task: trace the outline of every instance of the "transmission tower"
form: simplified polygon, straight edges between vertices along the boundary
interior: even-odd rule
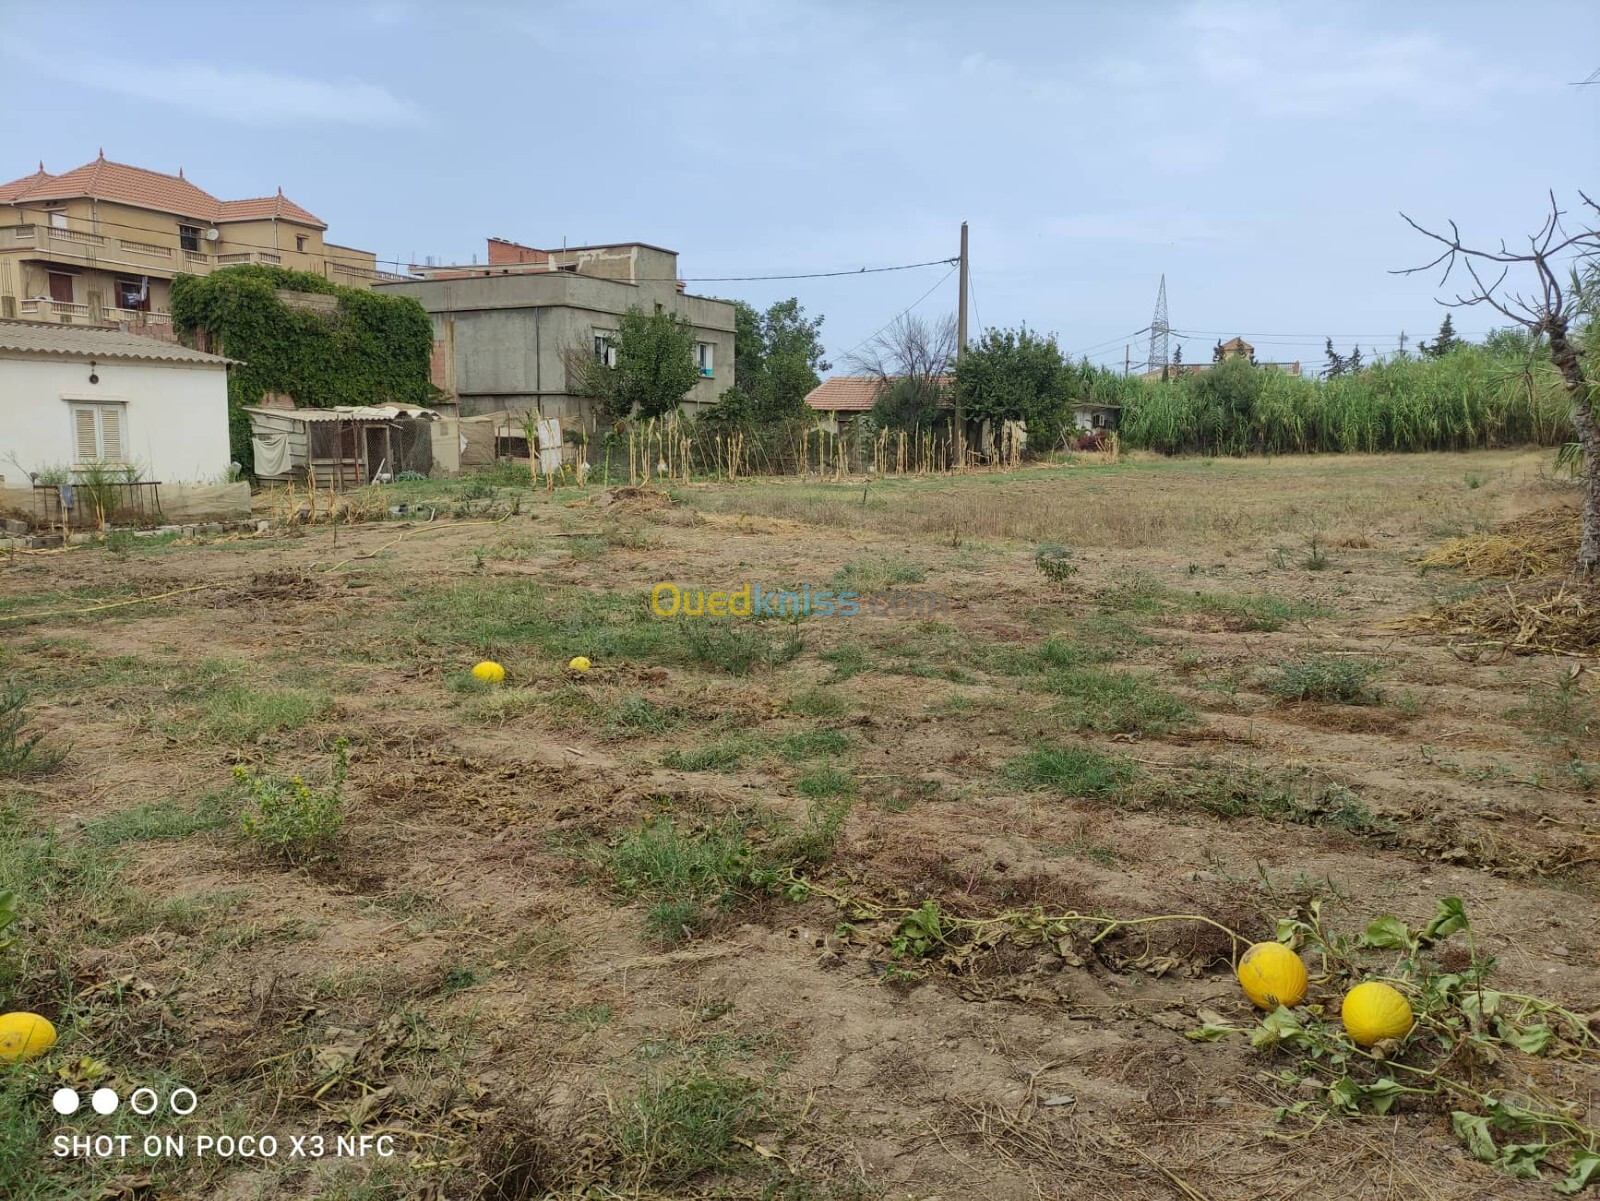
[[[1170,331],[1164,273],[1161,279],[1155,310],[1150,326],[1149,356],[1146,370],[1153,372],[1164,369],[1169,363],[1169,339]]]

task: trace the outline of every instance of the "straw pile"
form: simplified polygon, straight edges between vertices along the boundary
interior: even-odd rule
[[[1578,583],[1571,577],[1581,531],[1581,514],[1563,506],[1519,518],[1490,533],[1456,539],[1422,558],[1423,566],[1455,568],[1469,578],[1511,581],[1476,595],[1398,621],[1397,629],[1432,633],[1514,653],[1600,654],[1600,584]]]
[[[1520,654],[1544,652],[1577,655],[1600,654],[1600,586],[1578,584],[1569,579],[1543,579],[1511,584],[1400,621],[1399,628],[1443,635]]]
[[[1519,580],[1551,577],[1571,572],[1581,534],[1581,511],[1560,507],[1530,514],[1507,523],[1493,532],[1454,539],[1421,558],[1423,568],[1456,568],[1469,578]]]

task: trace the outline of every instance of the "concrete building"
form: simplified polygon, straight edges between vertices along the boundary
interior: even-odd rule
[[[459,400],[461,416],[498,412],[591,421],[592,401],[575,393],[568,369],[574,355],[592,356],[614,363],[614,341],[622,314],[634,306],[648,313],[657,307],[684,316],[695,328],[699,381],[684,400],[688,413],[712,404],[734,383],[735,306],[730,302],[690,294],[678,278],[677,253],[641,242],[545,250],[490,238],[486,265],[411,268],[421,279],[378,284],[385,291],[415,298],[432,315],[435,335],[434,383]]]
[[[234,264],[258,263],[311,272],[343,285],[365,287],[388,275],[377,270],[374,254],[327,242],[325,223],[283,195],[232,201],[219,200],[184,178],[108,161],[103,154],[97,160],[57,176],[43,170],[0,186],[0,317],[84,324],[170,325],[170,285],[175,273],[202,274]]]
[[[74,478],[75,471],[91,465],[134,468],[138,478],[169,483],[214,481],[227,475],[230,459],[226,358],[119,330],[0,320],[0,474],[9,486],[29,486],[31,476]]]
[[[1213,362],[1188,364],[1184,363],[1170,364],[1164,367],[1142,372],[1140,379],[1173,379],[1182,374],[1198,375],[1210,370],[1216,363],[1237,358],[1245,360],[1255,366],[1297,377],[1301,376],[1301,365],[1298,361],[1286,362],[1260,362],[1255,359],[1253,346],[1238,336],[1224,342],[1219,341],[1215,349]]]

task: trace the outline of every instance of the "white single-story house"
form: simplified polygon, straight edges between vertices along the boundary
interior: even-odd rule
[[[153,338],[110,329],[32,321],[0,320],[0,477],[8,488],[28,487],[32,475],[56,478],[92,464],[134,468],[140,479],[164,483],[200,483],[224,479],[231,465],[226,370],[232,360]]]

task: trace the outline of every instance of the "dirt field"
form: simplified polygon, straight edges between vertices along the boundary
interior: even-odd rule
[[[1230,462],[1141,460],[960,479],[683,486],[597,504],[602,489],[517,493],[462,481],[397,494],[439,507],[435,523],[326,526],[195,545],[136,543],[0,559],[0,671],[29,690],[32,723],[66,758],[51,774],[0,783],[0,889],[13,888],[22,917],[0,978],[0,1008],[38,1010],[62,1028],[52,1055],[0,1077],[0,1194],[18,1198],[770,1197],[775,1198],[1500,1198],[1548,1196],[1580,1144],[1557,1143],[1539,1181],[1476,1161],[1449,1114],[1481,1107],[1420,1085],[1381,1116],[1325,1110],[1328,1083],[1292,1049],[1185,1032],[1259,1021],[1231,975],[1232,938],[1271,939],[1280,919],[1316,920],[1352,939],[1384,914],[1421,928],[1446,896],[1463,899],[1473,941],[1438,951],[1450,967],[1493,957],[1493,986],[1587,1015],[1600,1009],[1600,823],[1594,678],[1572,657],[1512,656],[1394,632],[1385,623],[1478,586],[1415,564],[1436,543],[1566,499],[1540,476],[1549,456],[1509,453]],[[393,1137],[393,1157],[249,1158],[52,1158],[57,1133],[151,1132]],[[693,589],[827,589],[946,605],[931,616],[655,617],[647,597],[663,581]],[[1542,1099],[1593,1131],[1600,1056],[1580,1038],[1563,1053],[1450,1065],[1474,1089]],[[340,738],[348,744],[342,829],[277,850],[240,826],[260,797],[292,795],[291,775],[328,796]],[[55,1116],[48,1097],[61,1085],[196,1090],[193,1117]],[[1311,1002],[1335,1016],[1343,986],[1310,951]],[[1052,581],[1034,563],[1042,543],[1071,547],[1076,574]],[[482,657],[506,666],[504,685],[478,685],[468,671]],[[1379,975],[1395,967],[1392,951],[1349,953]],[[1387,1070],[1362,1059],[1348,1073],[1368,1084]]]

